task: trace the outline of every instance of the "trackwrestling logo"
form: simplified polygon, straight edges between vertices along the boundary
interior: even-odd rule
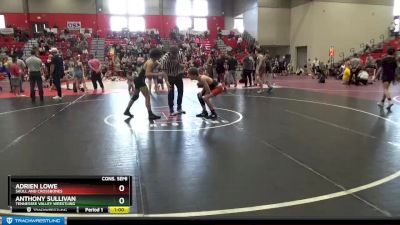
[[[65,223],[65,218],[63,217],[3,217],[2,220],[3,224],[15,225],[19,225],[21,224],[25,225],[44,224],[60,225],[64,225]]]

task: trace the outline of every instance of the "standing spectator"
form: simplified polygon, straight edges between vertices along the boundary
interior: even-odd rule
[[[11,81],[11,82],[13,89],[14,93],[17,97],[21,96],[20,89],[20,82],[21,78],[20,74],[20,70],[17,63],[17,58],[15,57],[13,58],[12,59],[12,63],[10,67]]]
[[[382,60],[380,59],[379,58],[376,62],[376,69],[377,67],[375,75],[373,79],[374,83],[377,80],[381,80],[382,76]]]
[[[245,80],[245,87],[248,87],[248,82],[250,87],[252,86],[252,76],[251,76],[254,65],[254,61],[252,56],[250,55],[248,55],[244,57],[243,62],[243,76]]]
[[[255,49],[253,49],[252,52],[251,56],[253,60],[252,63],[253,61],[252,65],[251,76],[253,80],[253,85],[256,86],[255,75],[257,63],[257,55],[253,53],[255,53]]]
[[[214,75],[214,67],[216,64],[216,53],[214,49],[213,49],[208,57],[207,62],[207,68],[206,70],[208,75],[212,78],[214,78],[213,73]]]
[[[53,56],[54,55],[50,54],[49,53],[47,61],[45,63],[45,70],[46,72],[45,77],[45,81],[48,82],[49,87],[53,90],[54,88],[53,81],[52,77],[50,73],[50,68]]]
[[[219,27],[217,27],[217,32],[219,40],[220,39],[222,39],[222,29]]]
[[[387,55],[382,61],[382,78],[384,93],[381,102],[378,103],[378,106],[382,108],[384,105],[386,98],[388,102],[387,110],[390,111],[393,104],[391,100],[391,96],[389,90],[390,84],[394,82],[396,74],[395,74],[397,66],[397,62],[394,56],[395,52],[395,48],[391,47],[387,50]]]
[[[396,25],[394,21],[392,21],[389,27],[390,36],[393,37],[397,36],[396,35],[396,31],[395,33],[396,27]]]
[[[217,78],[218,82],[222,84],[224,87],[225,79],[225,69],[224,65],[225,63],[225,59],[223,55],[221,53],[218,58],[216,62],[216,71],[218,75]]]
[[[102,89],[103,94],[104,92],[104,86],[102,81],[101,72],[101,64],[99,60],[92,55],[90,55],[90,59],[88,62],[89,66],[91,70],[91,78],[93,86],[95,93],[97,90],[97,81]]]
[[[182,103],[184,87],[183,86],[183,75],[179,73],[183,67],[183,60],[184,54],[176,47],[174,46],[170,48],[170,50],[161,60],[161,70],[167,74],[170,86],[168,96],[168,103],[170,111],[170,115],[173,116],[184,112],[182,109]],[[178,90],[177,108],[177,112],[175,114],[174,107],[174,87],[176,86]]]
[[[376,64],[374,59],[371,54],[368,54],[367,59],[366,57],[366,61],[365,65],[366,63],[366,68],[370,68],[374,69],[376,68]]]
[[[256,74],[256,82],[258,85],[260,89],[256,92],[260,94],[264,92],[263,87],[264,80],[265,80],[268,87],[268,89],[267,93],[270,94],[273,88],[271,84],[269,76],[270,76],[270,72],[269,74],[267,68],[268,56],[259,48],[258,48],[255,50],[257,63]]]
[[[58,52],[57,48],[53,48],[49,51],[53,54],[53,56],[50,67],[50,76],[52,76],[54,84],[57,90],[57,96],[53,97],[54,100],[62,100],[61,77],[62,78],[64,74],[63,58],[62,60],[61,56],[58,53]]]
[[[13,87],[11,81],[10,67],[12,62],[10,64],[9,59],[10,58],[6,55],[5,55],[2,60],[2,64],[1,71],[6,74],[7,74],[8,80],[9,78],[10,89],[10,93],[13,93]]]
[[[82,92],[84,92],[87,91],[84,75],[84,67],[82,62],[80,58],[80,55],[78,55],[78,56],[74,58],[74,72],[73,72],[76,88]],[[80,87],[81,82],[83,85],[83,91],[82,90]]]
[[[22,84],[23,84],[23,80],[24,80],[26,69],[26,65],[24,61],[20,59],[17,58],[17,64],[20,70],[20,78],[21,76],[20,83],[20,90],[22,94],[24,92]]]
[[[35,102],[35,84],[37,84],[39,92],[40,100],[42,103],[44,100],[43,84],[41,72],[42,72],[42,64],[41,59],[37,57],[37,52],[34,50],[31,51],[31,56],[26,59],[26,64],[28,68],[29,73],[30,89],[30,95],[32,102]]]
[[[228,66],[228,73],[230,77],[232,77],[234,84],[235,89],[237,87],[236,70],[238,65],[238,61],[236,59],[233,55],[230,55],[227,62]],[[231,81],[228,81],[228,89],[230,86]]]
[[[374,59],[371,54],[368,54],[368,57],[366,59],[365,67],[368,73],[371,77],[375,77],[376,69],[376,63]]]
[[[314,60],[312,63],[312,78],[314,79],[317,75],[318,70],[320,65],[320,62],[316,56]]]
[[[64,77],[62,81],[65,81],[66,83],[67,90],[71,90],[69,86],[71,80],[73,80],[73,66],[70,66],[70,61],[71,61],[70,59],[66,59],[65,61],[64,59]]]

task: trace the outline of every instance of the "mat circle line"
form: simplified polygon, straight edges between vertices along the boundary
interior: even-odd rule
[[[234,214],[252,212],[288,207],[312,203],[336,198],[353,194],[355,193],[373,188],[391,181],[400,177],[400,170],[392,174],[376,181],[350,189],[323,195],[302,199],[278,203],[267,204],[263,205],[218,210],[200,211],[172,213],[150,214],[136,214],[118,215],[118,217],[126,218],[149,217],[197,217],[210,216]],[[400,127],[400,124],[394,121],[372,113],[362,110],[350,107],[315,101],[278,97],[271,97],[248,95],[235,95],[222,95],[225,97],[249,97],[270,99],[291,101],[315,104],[345,109],[365,114],[387,121]],[[0,209],[0,214],[8,214],[34,216],[49,216],[49,214],[39,213],[11,213],[10,210]],[[114,215],[93,215],[71,214],[67,214],[67,217],[72,217],[77,218],[82,217],[117,217]],[[65,216],[65,214],[50,214],[53,216]]]

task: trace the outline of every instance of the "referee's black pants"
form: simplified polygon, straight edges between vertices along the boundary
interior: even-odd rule
[[[93,86],[94,90],[97,90],[97,82],[98,82],[101,88],[104,89],[104,87],[101,76],[101,72],[97,72],[93,71],[91,73],[91,79]]]
[[[171,87],[170,88],[168,95],[168,103],[170,110],[171,113],[174,112],[174,108],[173,110],[174,104],[174,93],[175,89],[174,87],[176,86],[178,91],[177,106],[177,110],[181,110],[182,108],[183,90],[183,82],[182,75],[177,75],[179,76],[168,76],[168,80]]]

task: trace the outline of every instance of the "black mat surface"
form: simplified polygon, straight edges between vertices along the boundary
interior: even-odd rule
[[[132,175],[136,178],[135,206],[138,214],[191,213],[178,215],[200,216],[202,211],[207,216],[222,218],[380,218],[400,217],[400,200],[399,177],[389,177],[400,170],[400,123],[396,105],[393,113],[380,112],[374,102],[297,90],[279,89],[271,96],[255,94],[255,90],[240,90],[222,94],[214,99],[220,118],[216,121],[202,120],[193,116],[201,111],[193,89],[185,92],[184,105],[187,114],[175,119],[168,119],[167,96],[154,94],[152,101],[156,112],[164,117],[153,124],[147,120],[143,97],[131,108],[135,118],[128,120],[121,115],[129,98],[128,94],[90,95],[79,97],[66,97],[60,104],[47,99],[44,105],[32,105],[28,99],[0,99],[0,128],[2,132],[0,140],[0,209],[7,209],[7,175],[104,175],[111,174]],[[341,196],[333,196],[328,194],[348,191],[358,187],[366,187],[359,191],[346,193]],[[271,205],[271,210],[249,209],[248,207]],[[327,195],[325,200],[317,201],[315,197]],[[374,182],[386,178],[379,185]],[[300,204],[295,200],[305,200]],[[241,208],[238,210],[217,211]]]

